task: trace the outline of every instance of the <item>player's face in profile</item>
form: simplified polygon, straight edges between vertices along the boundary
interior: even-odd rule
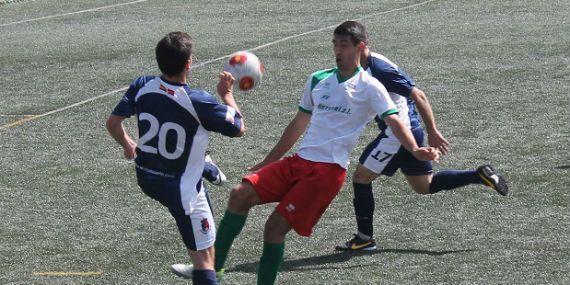
[[[351,40],[350,36],[346,35],[334,35],[332,42],[333,44],[333,49],[336,60],[337,66],[340,70],[345,70],[353,68],[358,64],[358,60],[360,56],[360,51],[358,47],[360,45],[354,45]]]

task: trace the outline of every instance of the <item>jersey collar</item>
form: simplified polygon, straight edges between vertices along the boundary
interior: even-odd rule
[[[177,86],[189,86],[186,84],[182,83],[178,83],[166,80],[162,75],[160,78],[163,82],[164,82],[170,85]]]
[[[337,76],[337,78],[339,84],[344,82],[348,80],[353,77],[361,71],[363,71],[362,67],[360,66],[358,66],[355,72],[351,75],[345,78],[341,78],[340,71],[339,73],[338,67],[335,71]]]

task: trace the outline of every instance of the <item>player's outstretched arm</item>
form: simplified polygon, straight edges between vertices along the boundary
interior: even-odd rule
[[[115,140],[118,143],[123,147],[124,153],[125,158],[130,160],[135,158],[136,154],[135,150],[136,148],[136,144],[132,138],[128,135],[124,128],[122,123],[126,117],[119,116],[111,114],[106,123],[106,127],[109,133]]]
[[[419,147],[416,142],[409,128],[406,127],[398,117],[395,113],[384,118],[385,123],[391,128],[393,132],[396,137],[400,142],[404,148],[414,155],[417,159],[425,161],[436,160],[436,162],[439,157],[439,153],[437,149],[432,147]]]
[[[422,90],[414,86],[410,95],[411,99],[415,102],[419,112],[424,122],[427,134],[428,134],[428,143],[429,145],[438,149],[444,155],[448,153],[450,146],[449,142],[446,140],[436,127],[435,118],[433,111],[426,95]]]
[[[288,125],[285,129],[280,139],[270,152],[265,158],[262,162],[250,168],[251,172],[257,170],[265,165],[278,160],[290,150],[300,137],[305,131],[311,119],[311,115],[302,111],[298,111],[296,115],[293,119]]]
[[[235,109],[241,116],[241,121],[240,132],[235,136],[238,137],[243,136],[246,130],[245,125],[245,121],[238,107],[233,94],[233,85],[235,78],[228,72],[222,71],[219,76],[219,81],[217,85],[217,92],[223,102],[227,105]]]

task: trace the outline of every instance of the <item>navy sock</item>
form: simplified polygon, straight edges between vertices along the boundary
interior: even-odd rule
[[[481,178],[476,170],[447,170],[438,172],[433,176],[429,189],[430,194],[436,193],[442,190],[449,190],[471,184],[485,184]]]
[[[194,285],[218,285],[218,284],[214,270],[196,270],[196,269],[192,271],[192,281]]]
[[[204,169],[202,175],[206,180],[211,181],[209,182],[215,181],[218,176],[219,172],[217,167],[215,167],[212,163],[208,162],[205,162]]]
[[[372,184],[367,184],[353,183],[354,194],[354,198],[353,202],[357,223],[359,233],[372,237],[373,235],[373,221],[374,207],[375,207],[372,189]]]

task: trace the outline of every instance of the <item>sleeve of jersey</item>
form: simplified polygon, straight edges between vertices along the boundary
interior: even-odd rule
[[[299,104],[299,110],[306,113],[311,114],[312,114],[313,109],[314,107],[314,103],[312,97],[312,75],[307,81],[304,90],[304,92]]]
[[[371,91],[372,91],[370,95],[371,105],[374,111],[379,117],[383,119],[388,116],[394,114],[398,114],[398,110],[395,104],[389,95],[386,89],[381,84],[377,84]]]
[[[241,114],[231,107],[220,103],[210,96],[212,98],[205,100],[197,100],[192,102],[202,125],[206,130],[219,133],[226,136],[235,137],[240,131],[242,123]]]
[[[401,95],[407,97],[409,97],[415,84],[415,82],[404,73],[397,68],[392,67],[379,70],[373,73],[374,77],[378,79],[385,87],[389,92],[393,92]]]
[[[154,76],[144,76],[138,78],[133,81],[124,95],[112,112],[112,114],[117,116],[128,117],[132,116],[136,112],[135,107],[135,97],[138,92],[146,83],[154,78]]]

